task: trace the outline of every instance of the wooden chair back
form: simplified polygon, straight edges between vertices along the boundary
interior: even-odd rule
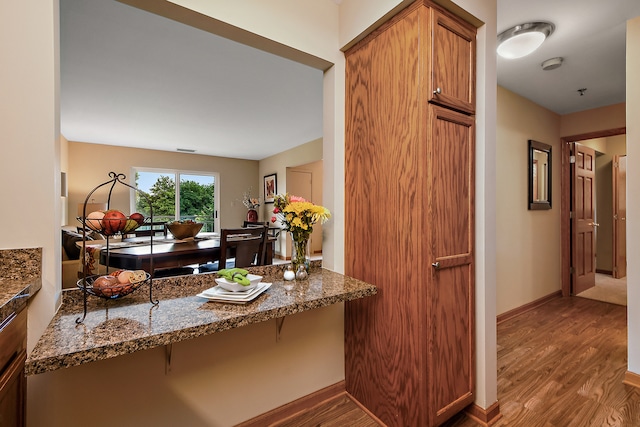
[[[218,262],[218,268],[222,269],[226,268],[227,262],[227,258],[231,256],[235,256],[235,267],[241,268],[259,265],[263,265],[265,240],[267,235],[267,226],[260,227],[251,227],[232,229],[222,229],[220,239],[220,258]]]

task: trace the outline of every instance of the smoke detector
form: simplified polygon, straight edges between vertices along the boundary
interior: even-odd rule
[[[563,57],[556,57],[547,60],[541,63],[542,69],[546,71],[552,70],[558,68],[562,65],[563,61]]]

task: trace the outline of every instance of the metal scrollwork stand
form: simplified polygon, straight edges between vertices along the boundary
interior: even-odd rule
[[[110,209],[111,198],[114,187],[118,184],[123,185],[132,189],[142,196],[148,204],[150,213],[149,222],[153,224],[153,208],[151,200],[148,194],[125,182],[126,176],[120,173],[109,172],[109,180],[95,187],[86,197],[83,206],[83,211],[82,218],[77,218],[82,224],[82,257],[81,262],[83,273],[83,278],[77,282],[78,286],[83,292],[83,316],[76,319],[76,323],[79,324],[85,320],[87,313],[87,297],[90,292],[89,284],[87,280],[87,269],[85,263],[86,254],[87,226],[87,203],[91,200],[91,196],[100,188],[110,185],[107,201],[107,209]],[[149,301],[155,306],[159,305],[159,300],[153,300],[153,257],[151,257],[147,281],[149,282]],[[110,235],[106,235],[106,261],[105,265],[108,273],[110,265],[109,254],[109,247]],[[153,254],[153,230],[150,237],[150,250]],[[113,297],[102,297],[106,299],[116,299],[129,293]]]

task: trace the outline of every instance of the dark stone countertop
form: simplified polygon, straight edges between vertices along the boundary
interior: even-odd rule
[[[17,313],[26,307],[28,299],[36,293],[42,286],[41,268],[42,264],[42,252],[41,248],[31,248],[27,249],[6,249],[0,250],[0,324],[14,313]]]
[[[306,281],[285,282],[282,278],[282,266],[259,267],[250,269],[252,273],[262,275],[262,282],[272,282],[271,287],[253,301],[243,305],[227,303],[211,302],[195,295],[214,286],[215,273],[182,276],[153,280],[153,298],[159,300],[157,307],[151,304],[149,298],[149,286],[145,284],[133,293],[116,300],[106,300],[89,295],[86,319],[80,324],[76,324],[76,320],[83,315],[83,294],[79,289],[64,292],[62,306],[29,356],[26,363],[26,374],[32,375],[118,356],[215,333],[330,305],[341,302],[375,295],[377,291],[375,286],[320,267],[312,264],[311,273]],[[291,285],[295,286],[291,291],[284,288]]]

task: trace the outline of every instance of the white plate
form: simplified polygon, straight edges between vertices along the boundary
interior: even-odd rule
[[[263,282],[258,284],[258,286],[249,292],[245,293],[233,292],[221,294],[220,292],[215,290],[218,287],[211,288],[197,295],[199,297],[207,299],[208,301],[232,303],[237,304],[244,304],[251,301],[256,298],[270,287],[272,283],[265,283]]]
[[[256,287],[244,292],[240,292],[230,291],[224,289],[219,286],[214,287],[206,290],[201,293],[203,295],[210,298],[238,299],[243,300],[251,297],[256,293],[260,291],[260,282]]]

